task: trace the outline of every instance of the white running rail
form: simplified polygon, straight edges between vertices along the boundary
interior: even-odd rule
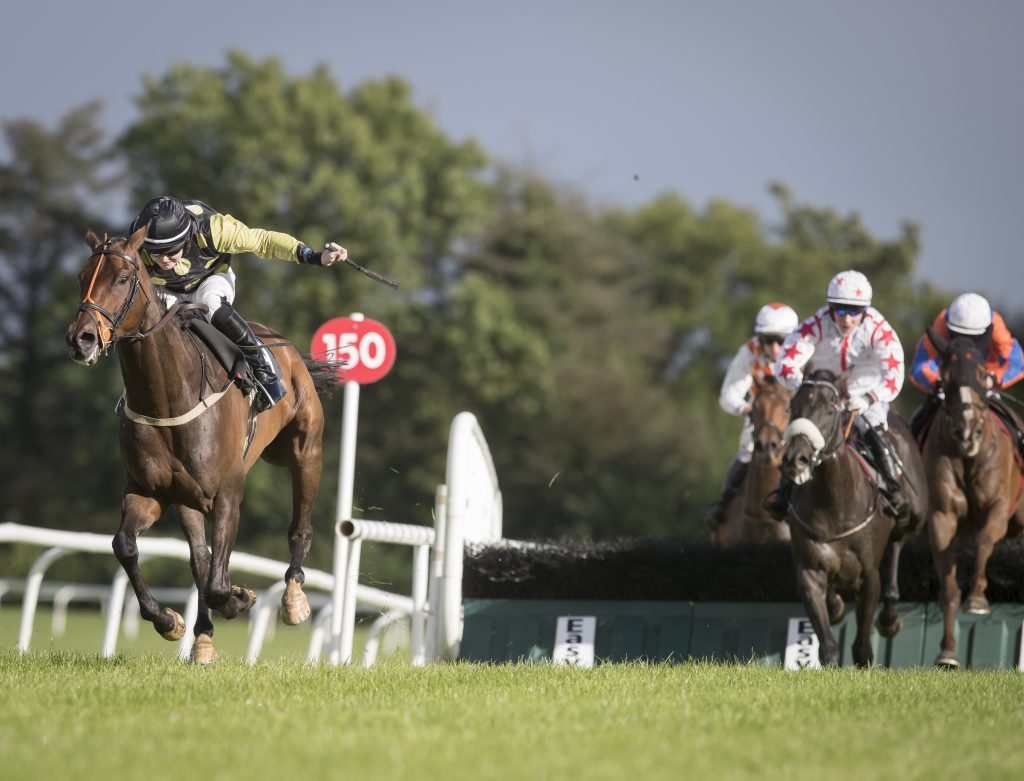
[[[435,499],[435,528],[410,524],[344,519],[336,524],[335,578],[341,585],[341,619],[330,660],[334,664],[351,664],[355,619],[355,601],[362,540],[413,547],[413,571],[410,619],[410,639],[411,659],[414,665],[457,658],[462,632],[462,578],[464,550],[467,543],[494,543],[502,538],[502,500],[490,452],[475,415],[462,411],[454,418],[450,428],[445,484],[439,485]],[[374,628],[383,627],[403,618],[399,611],[385,612]],[[364,656],[364,665],[372,664],[375,657],[375,645]]]
[[[94,553],[112,557],[111,536],[92,533],[63,531],[10,523],[0,523],[0,543],[17,543],[41,546],[46,549],[32,566],[24,581],[21,618],[17,648],[24,653],[29,648],[37,607],[46,571],[56,560],[73,553]],[[107,616],[101,655],[107,658],[115,653],[119,628],[122,622],[127,582],[123,570],[119,569],[112,584],[107,590]],[[271,559],[236,551],[231,554],[230,567],[233,572],[243,572],[282,580],[288,565]],[[140,557],[167,557],[189,562],[189,548],[184,540],[156,537],[139,537],[138,542]],[[355,595],[360,604],[377,611],[401,610],[410,613],[413,605],[410,598],[392,594],[360,584]],[[193,640],[192,629],[198,610],[198,594],[192,587],[185,609],[186,634],[179,643],[179,656],[187,659]],[[305,587],[329,593],[334,589],[334,576],[321,570],[305,568]],[[250,626],[248,661],[253,663],[258,657],[269,621],[254,621]],[[271,616],[277,608],[276,600],[271,595],[280,596],[275,584],[261,594],[253,610],[263,616]],[[171,599],[173,604],[180,605],[178,599]],[[310,602],[323,602],[314,598]]]

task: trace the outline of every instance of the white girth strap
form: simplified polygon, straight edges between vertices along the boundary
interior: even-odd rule
[[[810,419],[804,418],[799,418],[790,422],[783,435],[784,444],[788,445],[792,438],[799,436],[805,436],[810,442],[816,455],[825,447],[825,441],[824,437],[817,426]]]
[[[133,411],[127,405],[125,393],[122,394],[115,407],[115,412],[123,411],[126,417],[134,422],[154,426],[166,427],[182,425],[198,417],[211,407],[227,393],[231,386],[228,387],[201,400],[198,405],[182,415],[170,418],[156,418],[140,414]]]

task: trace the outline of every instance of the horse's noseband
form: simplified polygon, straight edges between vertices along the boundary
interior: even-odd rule
[[[113,239],[108,239],[91,253],[90,258],[101,257],[95,269],[87,291],[78,308],[78,312],[84,312],[92,318],[97,327],[101,351],[105,354],[111,345],[119,338],[116,332],[129,312],[140,287],[139,274],[140,268],[138,259],[114,249],[110,246]],[[130,288],[124,302],[116,314],[112,314],[93,300],[92,295],[104,257],[108,255],[119,257],[129,262],[134,270],[131,279]],[[102,316],[110,325],[101,323],[96,313]]]

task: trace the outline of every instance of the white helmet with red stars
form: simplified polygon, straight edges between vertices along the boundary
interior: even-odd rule
[[[871,304],[872,294],[872,287],[866,276],[860,272],[853,270],[849,270],[840,273],[833,277],[828,286],[826,298],[829,303],[843,304],[861,306],[867,306]]]
[[[759,311],[756,317],[754,330],[756,334],[765,334],[786,336],[798,326],[799,320],[797,313],[789,306],[779,303],[770,303],[763,306]]]

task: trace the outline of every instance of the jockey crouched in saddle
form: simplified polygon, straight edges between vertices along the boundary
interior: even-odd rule
[[[948,308],[940,311],[930,329],[940,340],[945,341],[958,334],[974,337],[980,349],[985,348],[985,367],[988,374],[987,387],[997,390],[1006,388],[1024,378],[1024,353],[1017,339],[1013,337],[1001,315],[992,309],[989,302],[980,294],[966,293],[956,297]],[[928,396],[912,417],[911,426],[914,435],[917,439],[940,405],[943,398],[937,393],[941,358],[940,351],[926,332],[918,341],[910,367],[910,381]]]
[[[883,497],[896,518],[904,519],[909,506],[900,484],[900,471],[888,433],[887,417],[890,403],[897,397],[904,383],[904,352],[896,332],[878,310],[871,306],[872,289],[866,275],[853,270],[838,273],[829,283],[826,293],[827,304],[803,322],[785,341],[775,368],[776,375],[781,383],[796,390],[804,380],[803,368],[813,359],[814,370],[830,370],[837,375],[848,371],[849,411],[857,413],[855,426],[870,448],[882,478]],[[794,482],[783,476],[778,490],[765,499],[764,507],[776,520],[783,520],[787,513]]]
[[[754,335],[740,347],[731,361],[720,390],[719,404],[727,414],[744,417],[737,453],[727,469],[720,497],[708,509],[705,516],[706,526],[713,531],[723,523],[728,505],[738,493],[747,474],[754,449],[753,426],[749,418],[752,407],[751,395],[756,389],[755,380],[774,374],[774,366],[784,340],[799,324],[798,314],[790,307],[780,303],[769,303],[760,308],[755,319]]]
[[[270,348],[263,347],[247,322],[232,306],[235,295],[236,275],[230,266],[233,254],[250,253],[264,259],[274,259],[326,267],[347,258],[347,249],[330,242],[323,251],[315,251],[288,234],[249,227],[230,215],[219,213],[199,200],[182,200],[169,196],[159,196],[150,200],[131,224],[129,235],[143,226],[149,226],[141,257],[164,304],[169,307],[179,301],[205,304],[209,308],[206,316],[214,326],[242,349],[256,382],[255,404],[258,413],[270,409],[287,394],[287,390],[280,378],[280,368]]]

